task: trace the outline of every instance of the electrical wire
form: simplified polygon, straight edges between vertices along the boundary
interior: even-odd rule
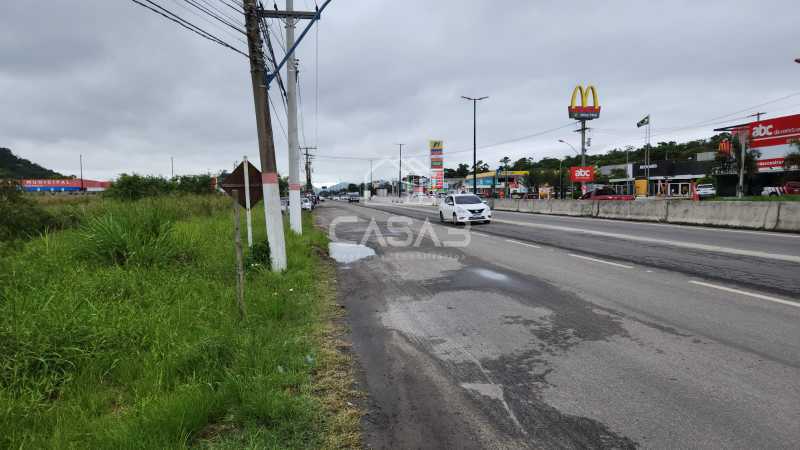
[[[130,0],[133,2],[153,12],[158,14],[188,30],[210,41],[218,44],[244,56],[249,58],[249,55],[230,44],[213,34],[197,26],[169,10],[151,0]],[[153,6],[147,6],[143,1],[148,3]]]

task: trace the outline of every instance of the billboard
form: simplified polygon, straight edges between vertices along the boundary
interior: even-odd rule
[[[793,143],[800,140],[800,114],[774,118],[750,123],[747,129],[750,138],[749,147],[758,150],[761,154],[757,162],[759,171],[763,172],[770,171],[784,171],[784,157],[791,152],[800,151]]]
[[[573,166],[575,167],[570,167],[569,171],[570,181],[573,182],[590,182],[594,181],[594,166]]]
[[[438,140],[431,140],[429,141],[431,169],[430,186],[431,190],[440,190],[444,189],[444,177],[443,154],[443,142]]]

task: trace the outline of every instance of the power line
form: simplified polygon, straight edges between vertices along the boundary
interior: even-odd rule
[[[198,3],[194,0],[184,0],[185,2],[201,11],[219,22],[236,31],[244,35],[246,34],[245,31],[219,15],[215,13],[208,8]]]
[[[205,30],[182,18],[178,15],[156,3],[150,0],[142,0],[152,5],[152,7],[145,4],[138,0],[130,0],[133,2],[151,11],[156,13],[190,31],[206,39],[218,44],[244,56],[249,58],[249,55],[214,35]]]

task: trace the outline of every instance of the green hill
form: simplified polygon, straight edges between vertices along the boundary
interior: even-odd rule
[[[13,154],[10,149],[0,147],[0,178],[27,179],[35,178],[38,179],[64,178],[64,175],[45,168],[24,158],[21,158]]]

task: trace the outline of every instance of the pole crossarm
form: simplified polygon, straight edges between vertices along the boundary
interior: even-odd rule
[[[259,9],[259,17],[264,18],[279,18],[283,19],[287,18],[302,19],[309,19],[313,20],[317,18],[317,11],[291,11],[275,10],[271,10]]]
[[[297,39],[291,48],[287,49],[286,54],[279,64],[275,68],[273,72],[267,75],[266,79],[268,88],[273,79],[274,79],[298,46],[302,41],[315,22],[319,20],[323,11],[332,0],[326,0],[316,11],[303,31]],[[265,9],[261,11],[266,13]]]

